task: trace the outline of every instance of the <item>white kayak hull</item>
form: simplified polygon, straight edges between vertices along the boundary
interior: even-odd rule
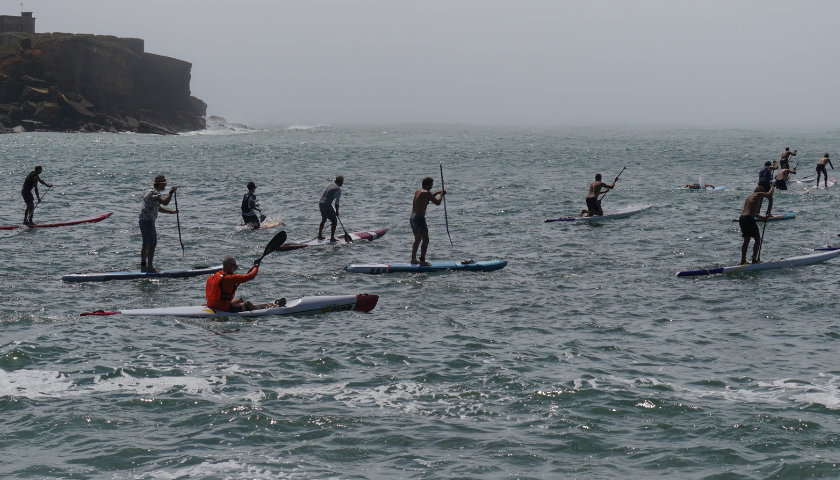
[[[798,256],[780,260],[762,263],[731,266],[727,267],[716,267],[705,269],[690,270],[678,272],[676,276],[681,277],[700,276],[755,271],[788,267],[810,265],[823,262],[834,258],[840,255],[840,250],[833,250],[829,251],[821,251],[816,253]]]
[[[203,305],[108,311],[99,311],[80,314],[84,316],[95,315],[112,315],[117,314],[137,316],[156,316],[179,317],[208,318],[224,318],[239,317],[246,318],[275,315],[281,315],[315,313],[326,313],[339,311],[354,310],[368,312],[374,308],[378,301],[378,295],[366,294],[356,295],[316,296],[306,296],[287,299],[284,306],[236,313],[215,310]]]

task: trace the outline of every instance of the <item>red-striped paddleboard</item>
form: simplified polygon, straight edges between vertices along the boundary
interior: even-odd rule
[[[21,228],[46,228],[68,226],[83,224],[88,223],[93,223],[101,221],[111,216],[114,213],[110,212],[93,218],[54,223],[46,223],[30,225],[18,225],[0,226],[0,230],[11,230]]]

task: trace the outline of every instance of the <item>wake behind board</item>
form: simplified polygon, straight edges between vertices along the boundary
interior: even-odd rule
[[[772,214],[767,218],[767,221],[775,221],[795,219],[796,217],[795,212],[786,212],[782,213]],[[763,222],[764,220],[755,216],[755,220],[758,222]],[[738,222],[740,219],[732,219],[732,222]]]
[[[374,263],[368,264],[352,264],[345,267],[345,271],[356,273],[376,274],[391,273],[421,273],[447,271],[451,270],[456,271],[492,271],[504,268],[507,264],[507,260],[501,259],[499,260],[482,261],[440,262],[430,262],[431,266],[423,266],[416,264],[407,263],[379,264]]]
[[[159,316],[209,318],[223,318],[227,319],[239,317],[246,318],[274,315],[324,313],[352,310],[369,312],[376,306],[379,296],[372,294],[358,294],[356,295],[315,296],[305,296],[288,299],[282,307],[275,307],[258,310],[239,312],[235,313],[215,310],[204,305],[108,311],[99,310],[80,314],[82,316],[99,316],[120,314],[135,316]]]
[[[346,242],[344,239],[344,235],[336,232],[336,238],[340,241],[336,242],[331,242],[326,238],[323,240],[313,239],[307,242],[295,243],[287,243],[280,246],[277,250],[281,251],[285,251],[298,249],[313,246],[336,245],[345,245],[352,242]],[[383,236],[388,232],[388,228],[383,229],[350,233],[349,235],[352,241],[356,241],[363,240],[372,241]]]
[[[109,212],[90,219],[75,220],[63,222],[35,224],[31,225],[12,225],[0,227],[0,230],[10,230],[20,228],[45,228],[69,226],[90,223],[95,223],[103,220],[111,216],[114,212]]]
[[[182,278],[199,276],[212,274],[222,269],[221,265],[217,266],[192,269],[170,270],[165,270],[157,272],[126,271],[97,273],[75,274],[70,274],[62,276],[62,281],[69,282],[97,282],[115,280],[151,279],[158,278]]]
[[[815,253],[804,255],[763,263],[740,265],[725,267],[717,267],[705,269],[690,270],[678,272],[675,276],[682,277],[711,275],[718,274],[724,274],[782,268],[786,267],[810,265],[826,261],[840,255],[840,250],[833,250],[829,251],[820,251]]]
[[[545,222],[597,222],[607,220],[626,218],[637,214],[650,208],[651,208],[651,204],[639,207],[632,207],[612,212],[599,216],[567,217],[563,217],[543,220]]]

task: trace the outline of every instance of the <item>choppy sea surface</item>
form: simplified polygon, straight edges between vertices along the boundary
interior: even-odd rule
[[[838,131],[576,129],[532,130],[402,126],[360,128],[320,127],[174,136],[30,133],[0,136],[0,225],[22,221],[21,181],[36,163],[44,166],[43,179],[55,184],[35,211],[36,222],[72,220],[114,212],[106,221],[73,227],[0,231],[0,478],[227,479],[453,479],[623,478],[768,479],[840,477],[840,262],[722,277],[675,278],[677,270],[737,264],[742,240],[735,222],[763,164],[787,146],[798,149],[799,179],[813,176],[815,163],[826,151],[840,158]],[[177,186],[183,255],[175,215],[158,216],[158,268],[178,268],[215,264],[228,254],[248,266],[277,230],[241,231],[238,207],[248,181],[256,182],[258,198],[269,219],[282,219],[290,241],[310,240],[317,232],[319,195],[334,175],[345,175],[341,217],[349,232],[389,227],[388,235],[371,243],[278,252],[264,258],[259,276],[238,290],[247,300],[262,301],[302,295],[374,293],[382,297],[372,313],[342,312],[319,315],[264,317],[254,322],[219,325],[166,317],[78,316],[93,310],[201,304],[204,278],[71,284],[61,282],[62,274],[137,269],[141,238],[136,224],[141,198],[159,172]],[[453,246],[449,244],[443,207],[429,206],[430,260],[508,259],[506,269],[487,273],[362,275],[342,271],[350,263],[408,261],[412,237],[408,223],[412,194],[426,175],[440,183],[440,161],[448,192],[446,209]],[[767,223],[763,259],[774,260],[840,241],[839,187],[818,190],[792,182],[790,191],[775,194],[773,212],[796,212],[796,220]],[[595,224],[544,223],[543,219],[577,214],[596,172],[609,181],[626,166],[616,188],[604,198],[604,211],[647,204],[652,208],[631,218]],[[699,180],[728,187],[722,191],[674,190]]]

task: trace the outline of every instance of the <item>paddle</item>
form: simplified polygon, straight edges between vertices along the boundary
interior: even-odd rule
[[[600,205],[602,200],[606,195],[608,193],[612,190],[611,189],[604,192],[604,193],[598,200],[598,204]],[[619,178],[620,176],[626,168],[626,165],[622,170],[615,178],[613,184],[615,184]]]
[[[38,206],[46,195],[51,190],[52,186],[51,186],[47,188],[43,195],[41,195],[37,203],[36,202],[33,208]]]
[[[771,213],[772,208],[773,204],[773,198],[769,197],[768,207],[765,213],[765,218],[764,223],[762,228],[762,232],[759,246],[758,250],[756,254],[756,260],[760,262],[760,257],[761,253],[764,243],[765,233],[767,224],[767,220]]]
[[[258,265],[264,257],[276,250],[286,241],[287,236],[285,231],[280,231],[270,240],[265,248],[263,253],[261,257],[254,262],[254,263]]]
[[[352,240],[346,229],[343,224],[338,214],[336,214],[336,218],[337,218],[344,232],[344,237],[343,235],[344,240],[348,243],[352,242]]]
[[[449,228],[447,208],[446,201],[446,197],[447,196],[443,195],[443,201],[445,217],[445,222],[447,234],[450,242],[450,246],[454,246],[451,237]],[[443,173],[442,160],[440,163],[441,187],[442,190],[445,191],[445,186]]]
[[[176,215],[176,219],[180,244],[182,248],[182,256],[186,255],[185,254],[185,248],[182,239],[181,234],[181,230],[179,216],[179,212],[177,198],[177,192],[173,192],[174,199],[175,203]]]

